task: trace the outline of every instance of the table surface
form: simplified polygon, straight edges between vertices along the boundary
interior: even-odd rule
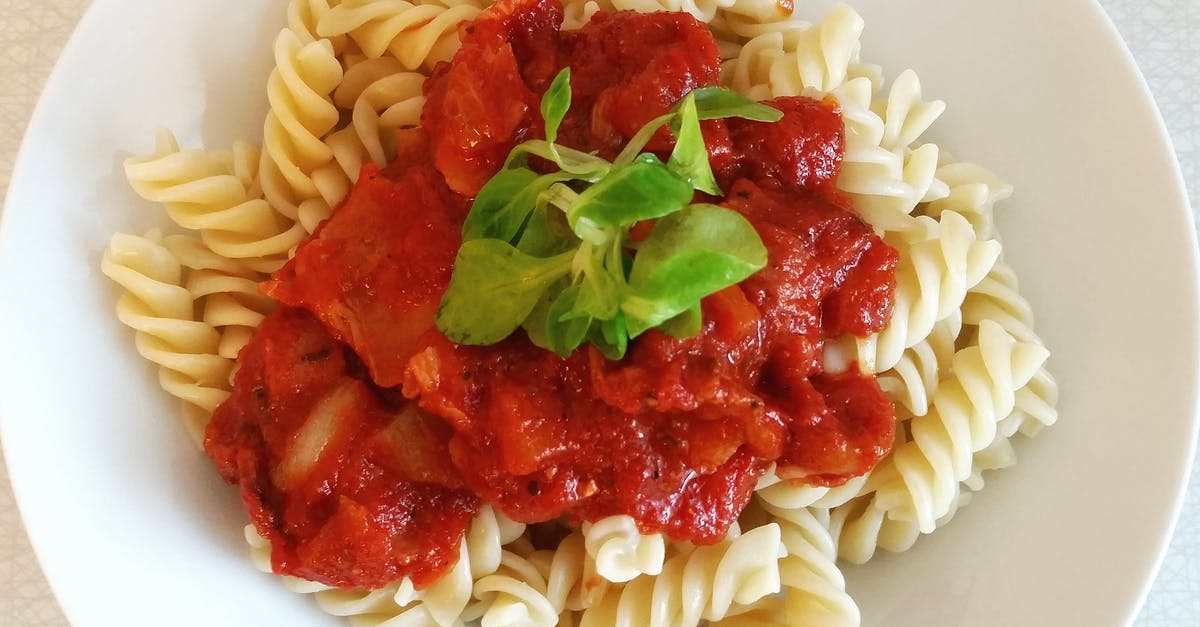
[[[1147,79],[1165,119],[1192,199],[1200,198],[1200,37],[1200,0],[1099,0],[1125,39]],[[59,52],[90,0],[0,0],[0,198],[5,194],[18,144],[37,98]],[[67,625],[59,609],[32,552],[11,493],[6,467],[0,462],[0,625],[24,627]],[[1140,627],[1200,625],[1200,469],[1194,469],[1178,528],[1149,597],[1134,625]]]

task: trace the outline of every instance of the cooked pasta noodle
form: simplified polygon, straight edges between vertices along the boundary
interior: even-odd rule
[[[212,325],[195,319],[195,297],[184,285],[184,269],[174,255],[159,242],[160,235],[153,232],[144,237],[125,234],[114,235],[102,258],[101,271],[125,290],[117,302],[116,313],[120,321],[136,331],[135,342],[139,355],[159,366],[159,383],[168,393],[202,409],[201,414],[189,414],[188,431],[196,442],[202,441],[208,414],[228,396],[228,379],[233,362],[219,354],[220,334]]]
[[[530,627],[552,627],[558,623],[558,613],[546,596],[547,588],[545,578],[534,564],[526,559],[506,551],[501,559],[501,568],[495,573],[481,578],[474,583],[474,594],[487,608],[480,618],[480,627],[502,627],[510,625],[526,625]]]
[[[962,313],[956,309],[950,316],[937,322],[927,337],[904,351],[900,358],[891,368],[879,374],[878,381],[881,388],[894,402],[902,406],[912,415],[924,415],[928,412],[929,400],[935,392],[955,352],[956,345],[962,326]]]
[[[276,65],[268,80],[267,95],[271,107],[264,124],[263,153],[260,169],[261,183],[267,201],[278,211],[294,221],[299,219],[302,204],[306,202],[331,204],[344,189],[337,187],[322,187],[312,173],[333,159],[332,151],[323,141],[323,136],[335,127],[340,116],[330,96],[343,77],[343,69],[329,40],[323,38],[305,44],[290,28],[279,33],[274,46]]]
[[[787,481],[779,478],[772,469],[760,479],[756,489],[756,496],[765,503],[781,509],[796,509],[808,507],[831,508],[846,502],[858,495],[865,489],[869,476],[865,474],[851,479],[844,484],[833,488],[821,486],[801,485],[794,485]]]
[[[881,333],[858,341],[859,365],[867,372],[883,372],[892,368],[903,358],[905,350],[916,345],[929,336],[938,322],[951,316],[960,308],[968,290],[979,283],[996,262],[1000,252],[1000,244],[993,240],[979,240],[968,222],[956,213],[946,211],[938,222],[928,217],[909,218],[908,229],[887,233],[885,240],[900,252],[900,262],[896,271],[895,305],[891,320]]]
[[[306,236],[304,230],[277,213],[266,201],[254,194],[253,172],[246,163],[256,153],[247,145],[241,145],[232,153],[212,153],[194,150],[182,151],[174,136],[161,128],[156,135],[156,149],[154,154],[129,158],[125,163],[125,174],[132,188],[144,199],[162,204],[168,216],[181,228],[198,231],[205,244],[215,253],[228,258],[259,261],[258,269],[271,271],[279,267],[286,259],[286,253]]]
[[[641,535],[634,519],[627,515],[614,515],[592,523],[584,522],[581,528],[588,556],[595,562],[596,573],[610,582],[621,583],[628,581],[642,574],[655,575],[661,572],[665,553],[665,541],[661,534]]]
[[[735,0],[611,0],[611,3],[616,10],[631,10],[645,13],[650,12],[668,11],[685,12],[704,22],[710,22],[716,15],[718,10],[734,4]]]
[[[404,0],[345,0],[321,18],[316,31],[323,37],[347,36],[354,41],[368,58],[377,58],[389,53],[411,71],[423,66],[430,70],[437,62],[448,60],[458,48],[457,29],[460,23],[474,18],[482,8],[471,3],[451,4],[413,4]]]
[[[979,327],[978,342],[956,353],[952,363],[953,376],[939,387],[927,415],[914,418],[911,423],[912,440],[895,446],[890,457],[882,462],[873,473],[886,478],[878,491],[877,506],[887,511],[892,519],[916,519],[923,534],[933,532],[935,521],[950,510],[958,493],[958,483],[970,476],[973,454],[989,446],[997,436],[997,423],[1014,409],[1016,391],[1024,387],[1044,362],[1048,354],[1042,346],[1016,340],[995,323],[984,321]]]
[[[986,169],[976,164],[961,162],[950,162],[939,166],[935,174],[936,179],[947,187],[946,195],[942,198],[937,199],[918,209],[918,213],[937,218],[945,211],[954,211],[965,217],[972,225],[979,237],[987,239],[995,237],[995,228],[993,216],[993,209],[996,203],[1012,196],[1012,186],[1002,180]]]
[[[827,510],[802,508],[798,509],[782,509],[763,503],[763,507],[781,526],[781,538],[788,554],[779,563],[781,583],[785,591],[784,624],[800,627],[857,627],[860,622],[860,612],[857,605],[845,590],[844,577],[836,566],[837,546],[829,531]]]
[[[736,611],[735,605],[749,605],[780,590],[778,557],[784,552],[778,524],[771,523],[710,546],[702,546],[668,559],[660,575],[638,577],[623,585],[611,588],[597,604],[582,613],[580,627],[667,626],[697,626],[701,620],[719,620]]]

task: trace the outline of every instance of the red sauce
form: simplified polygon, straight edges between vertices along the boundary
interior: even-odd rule
[[[369,164],[334,220],[325,221],[297,251],[293,259],[263,285],[264,292],[285,304],[309,309],[341,341],[354,346],[376,383],[387,388],[402,382],[405,355],[410,354],[416,339],[432,325],[438,304],[451,275],[454,258],[461,241],[459,233],[469,205],[466,200],[450,191],[437,171],[428,165],[410,167],[389,180]]]
[[[464,488],[456,470],[445,459],[450,432],[443,422],[422,415],[411,403],[377,388],[363,373],[356,356],[328,334],[323,325],[303,310],[283,307],[267,318],[240,356],[232,397],[218,407],[206,431],[205,448],[226,480],[239,484],[244,503],[259,533],[271,541],[273,570],[335,586],[376,588],[407,575],[418,585],[430,583],[457,560],[460,540],[479,503],[478,497]]]
[[[737,120],[704,122],[710,159],[726,197],[714,200],[745,215],[768,248],[768,266],[747,280],[703,300],[704,327],[695,338],[675,339],[653,330],[634,340],[625,359],[612,363],[587,346],[565,359],[533,346],[521,332],[489,348],[454,345],[432,326],[432,315],[448,280],[468,199],[496,172],[513,145],[541,134],[540,95],[561,67],[572,67],[573,104],[560,130],[559,142],[612,157],[641,125],[666,111],[689,90],[717,83],[719,56],[705,25],[684,14],[601,13],[577,33],[559,33],[563,8],[554,0],[501,0],[461,29],[462,49],[427,80],[423,127],[400,132],[398,161],[382,172],[367,168],[351,196],[263,289],[283,303],[309,311],[316,320],[287,307],[267,321],[241,356],[233,397],[217,411],[206,445],[226,478],[239,483],[258,529],[271,539],[277,569],[338,585],[379,584],[388,576],[413,575],[419,586],[447,567],[478,495],[518,521],[593,520],[613,514],[631,514],[644,530],[702,543],[719,541],[748,501],[756,481],[773,461],[782,476],[813,485],[836,485],[868,470],[889,450],[893,436],[892,406],[874,380],[855,371],[830,376],[821,370],[824,341],[846,332],[862,335],[881,330],[891,314],[896,253],[882,242],[834,189],[845,140],[835,102],[788,97],[770,101],[785,117],[772,125]],[[280,485],[278,467],[316,409],[331,396],[353,400],[310,474]],[[305,344],[321,344],[330,364],[315,371]],[[647,147],[666,156],[673,139],[663,131]],[[419,441],[414,460],[396,442]],[[397,510],[423,524],[400,523]]]

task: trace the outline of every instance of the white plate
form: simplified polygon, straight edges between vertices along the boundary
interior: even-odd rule
[[[852,590],[875,625],[1119,625],[1131,619],[1153,576],[1177,512],[1196,432],[1197,348],[1196,246],[1179,174],[1159,118],[1126,50],[1096,4],[1087,0],[995,0],[944,3],[861,0],[855,4],[867,20],[864,58],[882,63],[891,77],[908,67],[918,68],[927,92],[951,105],[933,134],[948,151],[990,166],[1017,186],[1000,220],[1009,255],[1038,314],[1038,327],[1054,352],[1051,364],[1063,390],[1060,425],[1019,446],[1020,465],[989,478],[989,487],[947,528],[919,542],[916,550],[852,571]],[[0,414],[11,477],[34,547],[66,613],[76,625],[321,625],[338,623],[252,568],[243,554],[239,501],[187,439],[174,404],[156,386],[154,370],[135,355],[130,335],[112,316],[117,290],[98,273],[100,255],[113,231],[141,231],[164,218],[126,188],[121,159],[150,149],[154,126],[168,124],[186,144],[228,145],[235,137],[257,137],[265,107],[262,86],[269,68],[271,36],[285,20],[283,0],[182,2],[97,0],[64,53],[33,119],[11,186],[0,244]],[[804,3],[804,12],[818,13],[825,3]]]

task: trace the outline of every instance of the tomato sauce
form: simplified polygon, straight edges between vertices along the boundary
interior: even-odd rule
[[[742,283],[703,299],[701,332],[680,340],[652,330],[633,341],[624,360],[610,361],[586,344],[566,359],[535,347],[521,331],[491,347],[456,346],[432,326],[432,318],[450,275],[463,219],[473,196],[520,141],[543,136],[540,97],[560,68],[572,68],[572,103],[557,141],[611,158],[644,123],[666,112],[687,91],[718,83],[719,55],[707,27],[686,14],[601,13],[577,32],[559,32],[563,8],[554,0],[501,0],[460,30],[461,50],[428,79],[421,127],[399,133],[400,159],[382,171],[368,167],[347,200],[263,289],[287,306],[267,320],[241,356],[234,394],[215,414],[206,445],[226,479],[239,483],[258,530],[272,540],[276,569],[337,585],[381,584],[387,577],[410,575],[421,585],[452,564],[457,541],[481,498],[517,521],[594,520],[613,514],[630,514],[643,530],[704,544],[720,540],[745,506],[758,479],[774,461],[781,477],[811,485],[837,485],[870,469],[892,446],[893,407],[872,378],[855,371],[822,373],[824,342],[845,332],[862,336],[882,329],[891,315],[897,254],[878,238],[834,187],[845,145],[837,103],[798,97],[771,100],[785,117],[771,125],[734,119],[702,123],[711,164],[725,195],[712,201],[742,213],[755,227],[768,251],[768,266]],[[646,147],[666,158],[674,140],[664,129]],[[313,421],[331,406],[342,408],[339,420]],[[320,452],[296,456],[290,449],[316,441]],[[331,355],[316,369],[310,354]]]
[[[218,407],[206,431],[205,448],[226,480],[240,485],[242,499],[259,533],[271,541],[273,570],[334,586],[376,588],[407,575],[419,586],[431,582],[457,560],[460,539],[479,504],[478,496],[464,488],[456,470],[445,460],[450,433],[445,424],[421,414],[412,404],[373,385],[355,354],[329,335],[324,326],[304,310],[285,307],[268,316],[241,354],[232,397]]]

